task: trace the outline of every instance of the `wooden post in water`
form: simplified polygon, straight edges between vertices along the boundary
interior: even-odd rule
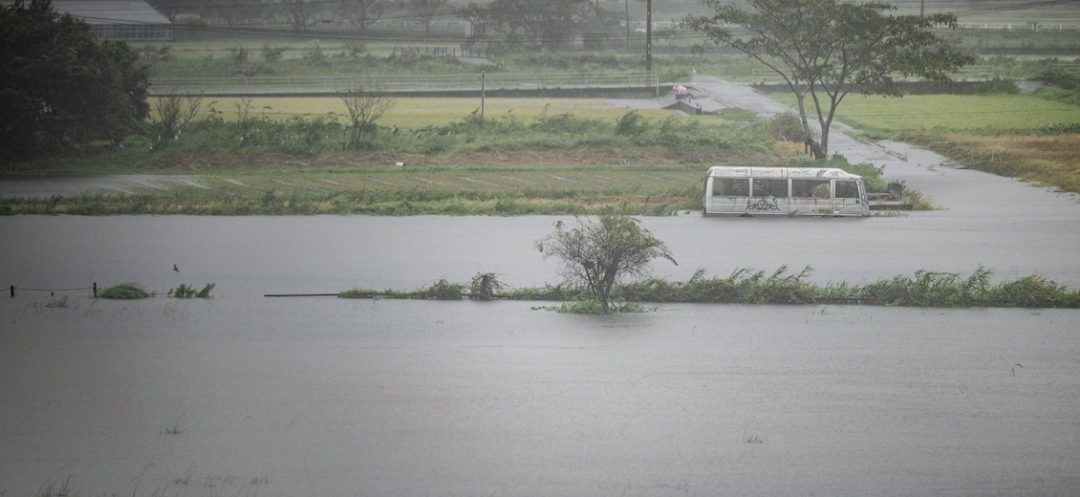
[[[98,287],[96,282],[93,282],[92,287],[93,297],[95,297],[96,299],[98,292]]]
[[[15,297],[15,287],[16,286],[12,285],[10,287],[10,297],[13,298]]]

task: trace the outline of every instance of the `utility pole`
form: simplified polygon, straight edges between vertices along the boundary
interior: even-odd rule
[[[652,19],[651,10],[652,0],[646,0],[646,40],[645,67],[647,72],[651,73],[652,69]]]
[[[631,49],[631,35],[629,7],[629,0],[625,0],[625,20],[626,42],[626,54],[629,54]]]
[[[925,16],[925,0],[920,0],[920,16],[923,17]]]

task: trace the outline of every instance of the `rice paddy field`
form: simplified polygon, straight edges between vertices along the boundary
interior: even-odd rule
[[[603,119],[615,119],[631,110],[601,98],[487,98],[484,103],[484,113],[487,118],[512,117],[528,122],[544,115],[568,114],[580,117]],[[480,110],[481,102],[479,98],[393,98],[394,104],[378,122],[379,126],[409,129],[443,125],[458,121]],[[318,117],[328,117],[345,121],[345,104],[337,97],[256,97],[250,99],[250,116],[282,121],[294,116],[309,118]],[[227,121],[236,120],[239,98],[214,98],[204,100],[202,116],[207,118],[215,110]],[[661,109],[638,109],[639,113],[647,117],[662,117],[670,115],[669,111]]]
[[[1080,107],[1032,95],[940,95],[909,95],[902,98],[852,95],[845,99],[838,111],[837,120],[854,127],[870,137],[902,140],[932,149],[960,165],[1053,187],[1065,191],[1080,193],[1080,134],[1071,131],[1080,127]],[[775,95],[779,99],[792,106],[795,100],[787,95]]]
[[[1080,134],[1060,131],[1075,130],[1080,124],[1080,107],[1031,95],[919,95],[894,98],[853,96],[844,101],[838,112],[838,120],[867,132],[871,136],[896,138],[925,146],[945,155],[961,165],[1054,187],[1066,191],[1080,193]]]
[[[890,97],[852,95],[843,100],[836,119],[865,131],[878,131],[886,133],[947,130],[992,133],[1029,131],[1058,124],[1080,124],[1080,107],[1029,95],[910,95],[898,98]],[[790,103],[794,100],[784,95],[784,100]]]
[[[965,166],[1001,175],[1016,177],[1038,184],[1049,186],[1063,191],[1080,193],[1080,134],[1040,135],[1017,133],[1007,133],[990,135],[970,133],[910,133],[903,136],[904,140],[929,148],[948,157],[954,161]]]

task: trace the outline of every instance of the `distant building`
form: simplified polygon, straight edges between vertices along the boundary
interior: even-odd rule
[[[69,14],[86,22],[98,38],[129,41],[150,40],[171,40],[173,36],[171,21],[143,0],[53,0],[53,6],[58,12]]]

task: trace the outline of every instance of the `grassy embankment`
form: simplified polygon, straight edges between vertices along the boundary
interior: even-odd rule
[[[771,273],[746,269],[736,269],[728,278],[708,277],[699,269],[689,281],[677,282],[656,278],[616,286],[614,296],[616,301],[635,303],[731,303],[754,304],[855,304],[923,307],[991,307],[1080,308],[1080,290],[1072,290],[1042,276],[1034,275],[991,284],[991,270],[980,268],[966,278],[954,273],[919,271],[912,276],[898,276],[862,285],[854,285],[844,282],[819,285],[807,281],[810,271],[809,266],[798,273],[791,273],[783,266]],[[573,301],[588,301],[580,289],[567,285],[512,289],[495,284],[493,292],[478,292],[475,278],[471,285],[451,283],[443,279],[428,287],[414,291],[354,289],[339,293],[340,298],[377,298],[459,300],[466,298],[481,300]],[[583,305],[555,308],[574,312],[587,312],[600,306]]]

